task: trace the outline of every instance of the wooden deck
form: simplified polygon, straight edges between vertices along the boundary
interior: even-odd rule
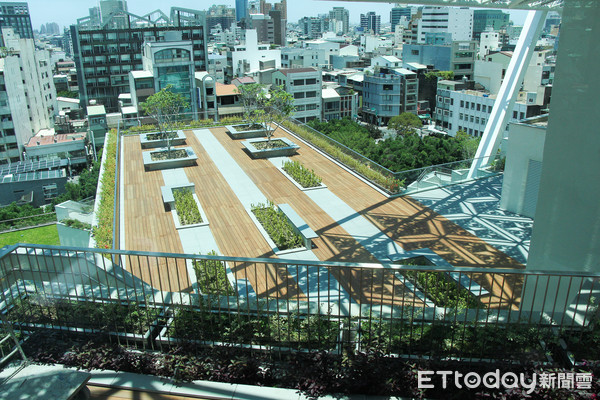
[[[388,199],[368,185],[301,142],[301,148],[294,159],[315,170],[332,192],[406,250],[429,248],[455,266],[524,268],[519,263],[452,222],[430,210],[408,196]],[[267,197],[276,203],[288,203],[319,236],[314,242],[313,252],[321,261],[339,261],[377,263],[376,259],[315,203],[284,176],[267,160],[252,160],[244,150],[240,140],[233,140],[222,127],[210,130],[248,176]],[[257,258],[270,258],[275,256],[256,228],[241,204],[193,133],[186,130],[187,145],[193,147],[198,157],[197,166],[184,168],[188,179],[195,184],[196,193],[209,220],[211,231],[218,245],[220,253],[224,255]],[[144,172],[138,136],[123,137],[126,166],[124,195],[125,203],[125,243],[128,250],[158,251],[181,253],[182,248],[170,214],[164,209],[159,188],[164,185],[160,171]],[[331,272],[351,295],[360,302],[390,303],[396,299],[415,301],[405,290],[401,282],[385,271],[347,270],[332,268]],[[247,279],[259,295],[296,297],[303,295],[285,269],[271,265],[239,265],[230,266],[238,278]],[[183,261],[170,266],[159,260],[149,269],[157,272],[149,275],[147,267],[133,260],[134,273],[146,280],[167,276],[171,282],[168,287],[174,290],[189,290],[189,283]],[[498,301],[517,292],[518,279],[485,282],[485,277],[481,276],[476,280],[485,286]],[[287,136],[298,143],[298,140],[278,129],[275,136]]]

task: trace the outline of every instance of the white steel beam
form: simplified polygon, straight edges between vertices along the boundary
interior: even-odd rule
[[[529,11],[518,42],[510,62],[486,126],[467,178],[477,178],[477,171],[491,162],[496,154],[511,114],[534,50],[548,11]]]

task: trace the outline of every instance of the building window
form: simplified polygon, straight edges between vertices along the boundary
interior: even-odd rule
[[[513,111],[513,119],[517,119],[518,117],[518,113],[517,111]]]
[[[460,107],[463,108],[464,106],[464,100],[461,100],[460,103]]]
[[[475,119],[475,123],[479,124],[480,120],[479,117],[476,117]]]
[[[461,112],[459,115],[459,120],[463,120],[463,115]]]
[[[470,122],[474,122],[474,117],[472,114],[470,117]]]
[[[316,79],[314,78],[310,78],[312,79],[306,79],[306,83],[304,84],[308,85],[312,85],[317,83]]]
[[[294,99],[303,99],[305,97],[305,93],[303,92],[297,92],[295,93],[294,94]]]
[[[520,112],[520,118],[521,120],[525,119],[525,114],[522,112]]]
[[[304,85],[304,80],[302,79],[297,79],[293,81],[293,85],[296,86],[300,86]]]
[[[419,55],[419,50],[411,50],[411,55]]]
[[[477,111],[480,111],[481,109],[481,104],[477,104]]]
[[[308,91],[310,92],[306,92],[306,98],[312,98],[316,97],[316,91]]]

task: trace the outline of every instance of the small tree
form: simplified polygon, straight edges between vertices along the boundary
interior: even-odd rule
[[[272,88],[267,93],[264,89],[264,86],[259,84],[251,84],[249,85],[243,85],[239,87],[241,97],[245,110],[245,116],[249,123],[261,125],[265,131],[269,145],[270,145],[270,140],[280,123],[290,116],[295,109],[293,96],[285,91],[279,86]]]
[[[405,112],[397,116],[391,118],[388,124],[388,128],[396,130],[398,134],[404,137],[411,135],[415,133],[417,128],[422,127],[422,123],[419,117],[414,114],[407,112]]]
[[[462,154],[464,159],[471,159],[475,157],[479,144],[480,138],[472,136],[468,134],[463,130],[458,130],[456,137],[460,145]]]
[[[168,158],[171,158],[171,142],[174,137],[173,132],[178,115],[182,109],[189,109],[189,103],[182,94],[171,91],[172,85],[168,85],[156,93],[148,97],[146,101],[140,104],[143,111],[148,115],[153,117],[157,122],[159,130],[160,136],[167,141]]]

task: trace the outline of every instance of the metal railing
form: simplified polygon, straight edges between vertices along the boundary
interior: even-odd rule
[[[280,352],[299,351],[379,351],[385,354],[413,357],[455,357],[468,360],[482,359],[545,362],[550,346],[562,338],[583,338],[597,328],[597,297],[600,292],[600,274],[571,274],[488,268],[443,268],[432,266],[399,266],[224,257],[89,249],[34,245],[14,245],[0,253],[0,310],[21,335],[41,329],[59,330],[79,334],[108,336],[119,343],[160,350],[184,343],[198,346],[219,345]]]

